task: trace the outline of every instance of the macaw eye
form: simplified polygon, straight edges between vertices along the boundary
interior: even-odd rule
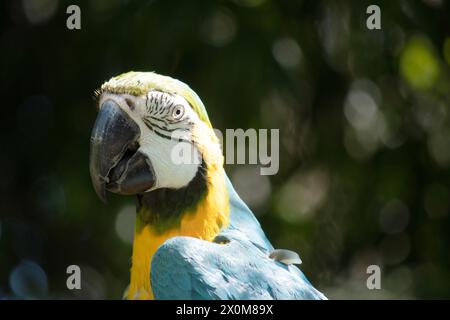
[[[176,105],[172,111],[172,118],[176,120],[178,120],[182,118],[185,112],[184,107],[181,105]]]

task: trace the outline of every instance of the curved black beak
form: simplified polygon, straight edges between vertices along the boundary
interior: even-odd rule
[[[140,134],[139,126],[135,122],[126,112],[122,110],[116,102],[112,100],[106,100],[100,108],[91,136],[90,159],[90,171],[92,182],[96,192],[102,201],[106,202],[106,190],[117,193],[126,194],[134,194],[146,191],[154,185],[154,173],[150,162],[148,158],[138,150],[139,146],[138,141]]]

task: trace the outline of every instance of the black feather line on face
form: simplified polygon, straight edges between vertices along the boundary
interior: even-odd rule
[[[190,140],[189,140],[181,138],[176,138],[171,136],[171,133],[177,130],[184,131],[189,131],[188,129],[182,128],[173,129],[169,130],[170,129],[164,129],[161,127],[153,123],[148,119],[143,117],[143,121],[150,130],[156,134],[161,137],[169,140],[173,140],[179,142],[194,143]],[[158,129],[167,133],[163,133],[159,132]]]
[[[159,121],[162,122],[167,126],[169,125],[169,122],[167,120],[163,119],[153,116],[148,116],[147,118],[155,121]]]
[[[158,129],[162,131],[170,134],[178,130],[181,131],[189,131],[189,129],[185,128],[168,128],[168,126],[162,126],[151,121],[151,119],[145,119],[144,122],[147,126],[152,127],[149,129]]]
[[[151,112],[150,108],[151,110],[151,106],[149,104],[149,95],[147,95],[146,98],[146,100],[145,104],[147,113],[150,113]]]

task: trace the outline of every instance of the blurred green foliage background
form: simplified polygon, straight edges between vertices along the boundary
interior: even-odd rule
[[[402,1],[229,0],[215,1],[101,1],[77,2],[81,9],[81,31],[66,29],[66,9],[73,1],[43,0],[1,1],[0,18],[1,143],[0,164],[0,298],[120,298],[129,280],[134,201],[131,197],[110,196],[110,203],[103,206],[92,188],[88,171],[89,137],[96,115],[93,91],[111,77],[130,70],[153,71],[175,77],[189,84],[201,96],[215,128],[280,128],[280,172],[273,177],[260,176],[258,168],[250,166],[228,166],[227,170],[238,191],[257,215],[269,237],[276,247],[297,250],[303,259],[302,268],[315,286],[331,298],[450,298],[450,92],[450,3],[444,0]],[[74,263],[82,268],[82,290],[69,291],[66,287],[66,267]],[[382,267],[382,290],[368,290],[366,268],[374,263]],[[368,30],[366,8],[371,3],[381,7],[382,30]]]

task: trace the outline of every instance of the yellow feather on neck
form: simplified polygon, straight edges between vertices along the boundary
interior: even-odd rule
[[[223,226],[227,226],[229,222],[229,208],[228,193],[226,189],[225,173],[223,167],[223,158],[217,138],[211,129],[202,126],[196,129],[197,134],[193,134],[197,146],[207,164],[207,181],[208,187],[206,195],[198,204],[184,213],[179,225],[162,233],[150,224],[142,225],[138,214],[134,239],[130,285],[128,293],[128,299],[153,299],[153,293],[150,282],[150,270],[152,257],[160,246],[167,240],[173,237],[180,236],[190,236],[208,241],[212,241],[217,235]],[[219,146],[220,156],[217,152],[217,146]],[[204,131],[201,135],[199,131]]]

